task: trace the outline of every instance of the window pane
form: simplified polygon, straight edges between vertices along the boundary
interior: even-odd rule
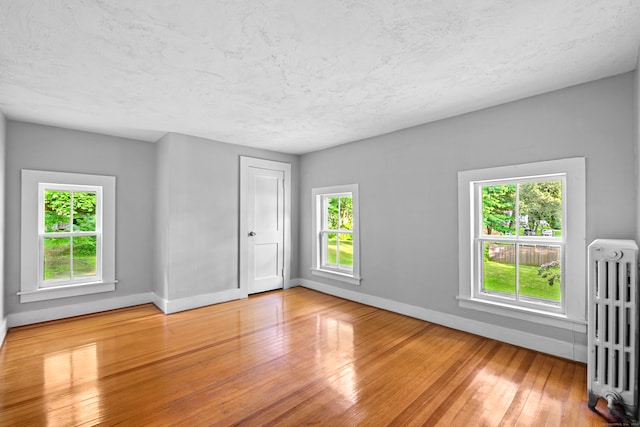
[[[324,252],[326,255],[324,259],[326,265],[336,265],[337,251],[337,235],[334,233],[328,233],[324,235],[325,237]]]
[[[97,198],[95,192],[73,192],[73,231],[96,231],[96,204]]]
[[[67,237],[62,238],[44,238],[44,260],[43,277],[45,281],[53,280],[70,279],[71,274],[70,255],[70,247],[71,239]]]
[[[328,197],[327,200],[327,209],[326,213],[327,219],[327,229],[332,230],[339,230],[339,197]]]
[[[339,266],[343,268],[353,268],[353,236],[350,234],[340,234],[339,257]]]
[[[519,245],[519,293],[521,297],[531,298],[545,302],[559,303],[561,299],[561,282],[560,247],[556,246],[532,245]]]
[[[97,236],[83,236],[81,237],[73,237],[73,278],[91,276],[96,276],[96,250]]]
[[[515,295],[516,290],[515,255],[515,245],[496,242],[483,242],[483,255],[482,288],[483,291],[497,292]]]
[[[353,226],[353,218],[352,197],[348,196],[344,197],[340,197],[340,229],[347,230],[352,230]]]
[[[45,190],[44,195],[44,227],[46,232],[66,232],[70,231],[70,209],[71,193],[67,191]]]
[[[562,233],[562,183],[559,179],[554,181],[532,182],[523,183],[519,185],[519,207],[521,228],[525,230],[524,234],[538,236],[550,236],[560,237]]]
[[[515,214],[516,184],[510,184],[508,185],[494,185],[482,187],[482,213],[483,235],[511,235],[515,234]]]

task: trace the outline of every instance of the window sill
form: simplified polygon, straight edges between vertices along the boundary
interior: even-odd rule
[[[476,310],[518,319],[554,327],[571,330],[576,332],[587,333],[587,321],[578,319],[569,319],[566,315],[558,314],[522,307],[517,307],[498,302],[462,297],[457,297],[460,307]]]
[[[311,274],[315,275],[336,280],[345,282],[351,284],[356,285],[360,285],[361,278],[355,276],[337,272],[326,270],[315,269],[311,269]]]
[[[18,292],[20,299],[20,303],[24,303],[40,301],[77,296],[114,291],[117,281],[112,282],[98,282],[68,285],[45,288],[41,288],[33,290]]]

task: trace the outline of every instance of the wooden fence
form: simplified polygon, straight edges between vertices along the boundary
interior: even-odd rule
[[[526,245],[519,245],[519,261],[520,265],[530,265],[539,266],[560,259],[560,248],[552,246]],[[490,244],[488,250],[489,260],[501,263],[515,263],[515,245],[505,244]]]

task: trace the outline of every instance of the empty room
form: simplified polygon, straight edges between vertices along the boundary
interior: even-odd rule
[[[640,321],[638,263],[640,232],[640,2],[635,0],[325,1],[176,1],[0,0],[0,426],[146,425],[323,425],[568,426],[635,425],[639,417]]]

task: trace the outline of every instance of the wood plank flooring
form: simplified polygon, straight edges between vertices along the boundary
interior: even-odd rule
[[[85,316],[11,329],[0,352],[0,426],[134,425],[139,426],[283,425],[372,426],[382,425],[507,426],[601,426],[608,420],[586,408],[586,366],[298,287],[166,316],[151,304]]]

